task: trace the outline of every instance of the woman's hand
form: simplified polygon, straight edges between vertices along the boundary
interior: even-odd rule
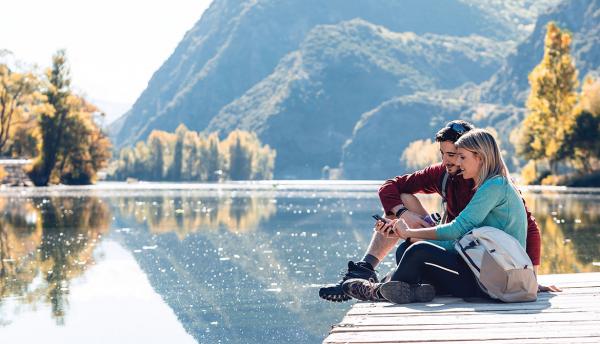
[[[402,220],[399,220],[394,223],[393,231],[396,235],[397,236],[403,239],[407,239],[411,236],[407,233],[409,229],[406,223]]]

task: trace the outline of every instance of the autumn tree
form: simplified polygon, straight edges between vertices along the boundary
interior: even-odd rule
[[[418,140],[411,142],[401,155],[401,159],[408,168],[415,169],[420,169],[440,161],[439,145],[430,139],[425,140]]]
[[[228,161],[228,166],[227,170],[229,178],[232,180],[247,180],[251,179],[253,157],[249,145],[251,137],[250,138],[248,133],[237,130],[230,132],[224,143],[229,154]]]
[[[16,154],[22,156],[35,154],[36,145],[35,118],[35,109],[36,105],[41,99],[41,95],[38,91],[39,86],[39,82],[36,76],[30,72],[23,73],[13,72],[6,64],[0,64],[0,155],[12,155],[11,152],[16,150]]]
[[[163,179],[166,170],[165,165],[165,155],[168,154],[168,149],[167,145],[168,141],[166,138],[165,132],[159,131],[152,131],[148,139],[148,146],[150,153],[148,156],[148,161],[147,165],[148,169],[148,179],[153,180],[159,181]]]
[[[105,166],[110,156],[110,143],[107,137],[99,128],[94,119],[97,109],[82,98],[72,93],[70,86],[71,81],[66,56],[64,50],[60,50],[53,57],[53,65],[46,73],[47,80],[44,94],[46,98],[47,103],[41,106],[38,122],[41,139],[41,152],[28,175],[37,186],[44,186],[50,183],[61,182],[71,184],[86,184],[94,182],[98,170]]]
[[[199,149],[202,144],[202,138],[194,131],[188,131],[184,133],[183,144],[183,164],[182,168],[183,180],[189,181],[200,180],[200,162]]]
[[[180,124],[177,128],[175,134],[175,143],[173,149],[173,161],[169,170],[169,174],[170,180],[182,180],[183,158],[183,151],[184,141],[185,135],[188,130],[184,124]]]
[[[219,147],[220,145],[219,139],[217,133],[213,133],[208,136],[205,144],[201,147],[200,154],[200,160],[202,161],[201,168],[201,173],[203,177],[203,180],[212,182],[217,181],[221,178],[223,162],[221,151]]]
[[[573,109],[577,101],[576,89],[578,85],[577,72],[570,53],[571,45],[571,35],[550,22],[547,27],[545,42],[544,56],[542,60],[529,75],[529,80],[531,91],[527,101],[528,114],[524,120],[519,130],[517,146],[517,153],[527,159],[548,161],[552,174],[557,174],[558,163],[566,158],[569,153],[568,145],[565,145],[565,139],[574,122]]]
[[[599,168],[600,150],[600,111],[600,82],[588,76],[584,83],[580,97],[580,101],[574,110],[574,120],[573,127],[567,135],[565,140],[566,144],[571,150],[570,158],[574,165],[585,173],[590,173]]]

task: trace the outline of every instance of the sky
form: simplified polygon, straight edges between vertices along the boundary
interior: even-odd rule
[[[13,58],[26,64],[35,64],[42,68],[50,67],[52,55],[59,49],[66,49],[71,68],[72,83],[75,90],[90,100],[107,113],[109,122],[128,110],[145,88],[152,75],[172,53],[185,34],[200,19],[203,12],[210,4],[211,0],[102,0],[9,0],[1,2],[3,15],[0,21],[0,49],[6,49],[13,53]]]

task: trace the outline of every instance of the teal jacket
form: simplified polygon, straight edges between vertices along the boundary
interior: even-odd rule
[[[472,229],[485,226],[491,226],[502,230],[516,238],[525,250],[526,245],[527,225],[527,220],[525,208],[521,197],[515,189],[504,176],[496,176],[487,180],[479,187],[471,200],[465,208],[452,222],[440,225],[436,227],[436,233],[438,240],[432,240],[431,242],[450,250],[454,250],[454,241]]]

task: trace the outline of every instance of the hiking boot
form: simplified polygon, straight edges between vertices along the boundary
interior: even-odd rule
[[[383,302],[388,301],[378,292],[382,283],[379,283],[368,280],[362,279],[349,279],[342,284],[342,288],[346,295],[351,297],[362,301]]]
[[[372,269],[371,265],[365,262],[360,262],[354,263],[353,261],[349,261],[347,270],[341,280],[336,284],[320,288],[319,295],[323,299],[334,302],[341,302],[350,300],[352,298],[345,294],[342,288],[342,284],[347,280],[354,278],[359,278],[378,282],[376,272]]]
[[[433,300],[435,296],[435,290],[433,286],[429,284],[411,284],[400,281],[392,281],[383,283],[379,289],[381,295],[388,301],[398,304],[402,304],[416,302],[429,302]]]

